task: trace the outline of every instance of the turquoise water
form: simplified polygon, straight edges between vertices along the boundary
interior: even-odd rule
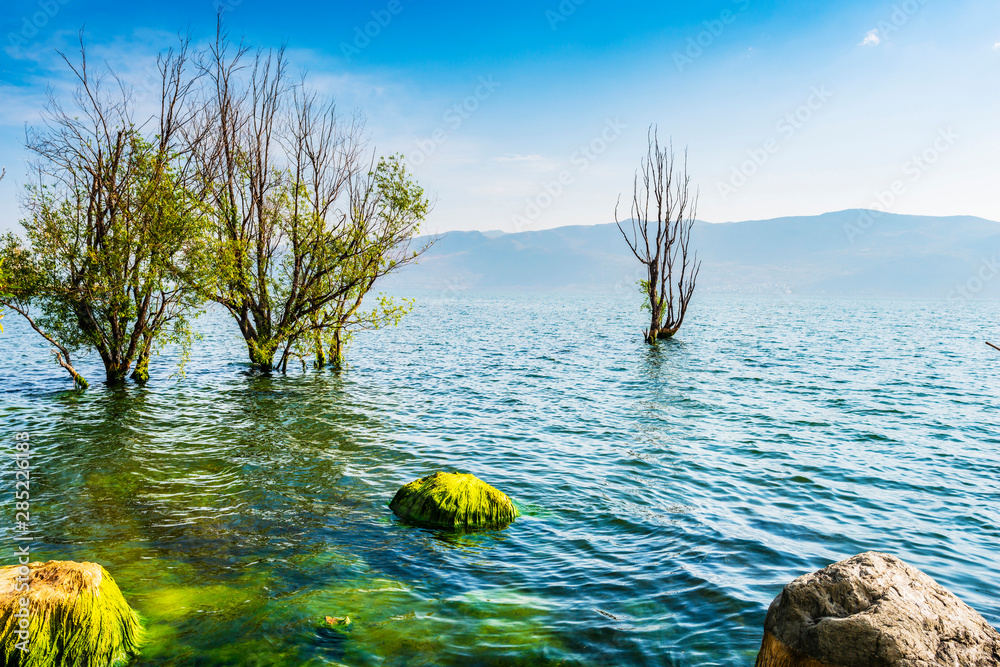
[[[8,447],[16,431],[29,431],[37,454],[32,488],[33,550],[38,557],[97,561],[108,567],[150,631],[140,665],[750,665],[759,645],[766,607],[785,581],[870,548],[894,553],[931,575],[1000,626],[999,528],[1000,354],[982,344],[995,330],[995,304],[701,298],[678,339],[650,349],[639,339],[642,317],[633,301],[614,296],[418,294],[418,307],[399,329],[364,334],[351,347],[347,372],[298,370],[271,377],[249,374],[235,329],[215,315],[199,321],[205,336],[183,381],[169,380],[171,353],[154,361],[152,383],[142,389],[69,391],[68,376],[52,364],[43,342],[9,314],[0,340],[1,432]],[[438,469],[472,472],[513,496],[525,515],[503,531],[454,535],[403,525],[385,507],[399,485]],[[14,501],[0,499],[0,534],[10,543]],[[349,615],[354,623],[346,630],[316,629],[318,618]],[[91,360],[84,365],[92,381],[101,377]],[[13,488],[10,464],[3,471],[5,490]]]

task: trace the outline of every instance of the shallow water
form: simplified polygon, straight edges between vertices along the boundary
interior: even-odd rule
[[[935,578],[1000,626],[999,506],[1000,354],[983,345],[995,320],[995,304],[701,298],[678,339],[649,350],[638,335],[642,320],[634,299],[610,296],[419,294],[417,308],[398,329],[364,334],[351,347],[347,372],[307,370],[269,377],[249,374],[235,329],[218,315],[201,318],[204,335],[184,380],[171,380],[172,353],[155,360],[148,387],[107,391],[93,360],[83,364],[93,388],[77,394],[36,335],[9,314],[0,341],[0,434],[8,448],[15,432],[28,431],[36,453],[32,475],[33,552],[36,557],[98,561],[107,567],[147,624],[150,639],[138,665],[752,665],[767,605],[789,579],[870,548],[894,553]],[[471,472],[512,495],[525,515],[505,530],[457,536],[403,525],[386,508],[398,486],[437,469]],[[13,498],[0,501],[0,537],[12,545]],[[349,614],[354,622],[347,630],[315,629],[321,617]],[[10,463],[3,465],[4,489],[14,486]]]

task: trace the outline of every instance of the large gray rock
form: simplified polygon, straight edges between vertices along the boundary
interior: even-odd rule
[[[1000,633],[986,622],[984,618],[928,576],[893,556],[876,552],[867,552],[798,578],[787,585],[771,604],[765,620],[765,636],[755,664],[760,667],[1000,667]]]

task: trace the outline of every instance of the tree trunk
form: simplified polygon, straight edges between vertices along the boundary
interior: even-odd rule
[[[128,374],[130,364],[112,360],[105,361],[106,377],[106,383],[110,386],[117,387],[125,384]]]
[[[136,361],[135,367],[130,377],[141,386],[148,382],[149,376],[148,367],[151,354],[152,339],[152,335],[145,336]]]
[[[260,323],[259,328],[254,326],[248,313],[248,309],[244,306],[241,312],[233,311],[240,330],[245,340],[251,365],[255,369],[268,372],[274,368],[273,358],[277,348],[277,342],[271,339],[269,321],[262,313],[255,311],[253,321]]]
[[[96,346],[106,371],[106,378],[105,382],[108,386],[115,387],[124,385],[128,376],[132,360],[123,353],[124,347],[120,330],[114,330],[108,339],[102,339],[99,330],[94,321],[94,315],[89,305],[78,307],[76,314],[80,330],[85,333],[93,340],[98,340]]]
[[[325,367],[326,363],[326,356],[321,335],[317,332],[315,339],[315,368],[321,369]]]
[[[62,367],[68,371],[74,381],[74,386],[83,389],[87,389],[89,385],[88,381],[81,375],[75,369],[71,362],[69,350],[57,342],[54,338],[39,327],[32,317],[30,317],[27,310],[14,304],[6,304],[10,307],[24,317],[31,327],[51,344],[56,348],[53,352],[56,362]]]
[[[259,338],[247,338],[249,357],[252,367],[258,370],[268,372],[272,370],[274,366],[273,361],[275,351],[275,347],[271,341],[263,341]]]
[[[62,352],[57,351],[53,351],[57,363],[69,372],[74,381],[74,386],[80,389],[87,389],[89,385],[88,381],[81,375],[75,369],[70,361],[68,352],[65,353],[66,358],[64,360]]]
[[[662,296],[659,292],[659,250],[655,259],[647,264],[647,270],[648,282],[646,285],[647,296],[650,314],[650,325],[645,335],[645,342],[648,344],[654,344],[657,340],[662,320]]]
[[[149,379],[149,374],[148,370],[149,358],[148,356],[140,356],[131,375],[131,379],[142,386],[147,383]]]
[[[343,366],[344,359],[343,350],[342,332],[340,328],[336,328],[333,333],[333,341],[330,347],[330,360],[331,366],[335,369],[340,370]]]
[[[650,286],[648,291],[648,295],[651,317],[651,322],[649,328],[646,333],[645,341],[648,345],[655,343],[659,336],[662,319],[662,296],[658,293],[657,282],[657,272],[650,266]]]
[[[647,333],[645,340],[646,343],[653,344],[659,340],[666,340],[672,338],[677,333],[678,328],[669,329],[659,328],[654,329],[650,329]]]

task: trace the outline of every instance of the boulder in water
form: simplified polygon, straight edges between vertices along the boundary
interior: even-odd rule
[[[755,667],[930,667],[938,665],[970,667],[1000,667],[1000,634],[972,609],[925,574],[891,555],[875,552],[866,552],[796,579],[787,585],[771,604],[766,617],[764,638]]]
[[[0,643],[3,653],[3,664],[24,667],[88,667],[94,665],[117,667],[127,664],[138,652],[142,634],[139,616],[128,605],[113,578],[100,564],[86,562],[50,561],[0,568]]]
[[[396,515],[405,520],[418,524],[434,527],[460,529],[487,527],[501,527],[513,521],[519,513],[508,496],[471,474],[437,472],[407,484],[398,490],[389,506]]]

